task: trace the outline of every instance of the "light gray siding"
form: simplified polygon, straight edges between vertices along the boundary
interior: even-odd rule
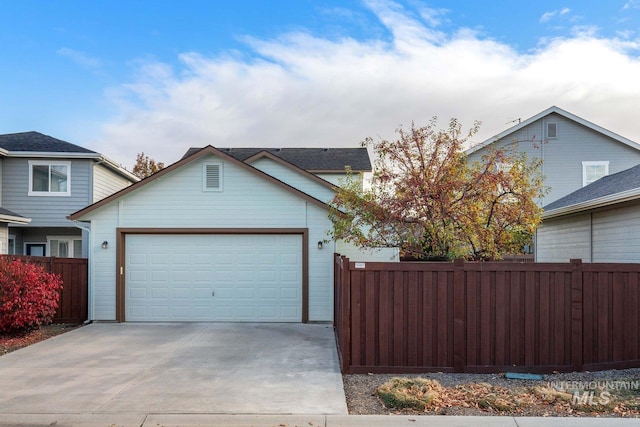
[[[2,206],[2,189],[3,173],[2,167],[3,163],[3,159],[4,158],[0,157],[0,206]]]
[[[640,262],[640,204],[634,204],[634,205],[594,212],[592,222],[593,238],[593,262],[631,262],[635,263]]]
[[[573,258],[579,258],[586,262],[640,262],[640,202],[629,205],[609,208],[580,214],[545,220],[538,229],[537,236],[537,262],[558,261],[563,262]]]
[[[591,222],[589,213],[574,216],[556,219],[551,219],[543,221],[536,231],[536,262],[567,262],[571,259],[580,259],[586,262],[591,262],[591,247],[589,238],[591,227]]]
[[[86,206],[91,203],[90,182],[90,171],[92,161],[87,159],[71,160],[70,196],[29,196],[29,168],[28,159],[24,158],[3,158],[2,206],[33,220],[24,228],[41,227],[72,227],[73,223],[65,218],[66,216]]]
[[[116,173],[104,166],[99,164],[93,164],[93,193],[92,202],[94,203],[132,184],[131,181]]]
[[[556,113],[553,113],[492,144],[498,147],[515,142],[519,150],[527,153],[530,158],[535,156],[543,160],[542,172],[546,178],[544,183],[550,187],[550,192],[541,203],[542,207],[582,187],[582,161],[609,161],[609,174],[617,173],[640,163],[640,151],[630,147]],[[548,122],[557,123],[558,135],[557,139],[549,139],[542,143],[544,139],[544,128]],[[488,148],[483,148],[470,155],[469,160],[479,160]]]
[[[326,239],[331,224],[327,216],[327,211],[231,163],[223,162],[222,172],[223,192],[203,191],[203,164],[209,161],[221,161],[212,156],[190,162],[181,168],[86,215],[82,220],[91,220],[92,235],[91,240],[91,318],[95,320],[115,320],[116,227],[192,228],[308,228],[309,235],[309,320],[314,321],[331,321],[333,312],[332,299],[333,274],[332,267],[333,245],[327,245],[322,249],[317,249],[317,242]],[[110,242],[107,250],[99,246],[104,241]]]

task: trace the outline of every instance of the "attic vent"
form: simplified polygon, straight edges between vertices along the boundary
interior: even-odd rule
[[[553,122],[549,122],[545,125],[547,125],[546,130],[546,137],[549,139],[554,139],[558,137],[558,134],[557,123]]]
[[[222,164],[218,163],[208,163],[204,164],[203,177],[203,191],[222,191]]]

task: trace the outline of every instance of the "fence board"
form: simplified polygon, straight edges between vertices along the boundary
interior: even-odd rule
[[[579,261],[560,263],[457,262],[453,263],[368,263],[356,269],[355,263],[336,255],[335,290],[336,328],[343,372],[485,372],[520,371],[541,372],[615,368],[640,366],[640,315],[637,308],[640,303],[640,264],[583,264]]]

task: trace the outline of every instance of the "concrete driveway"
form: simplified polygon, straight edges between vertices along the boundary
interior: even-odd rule
[[[86,326],[12,353],[0,357],[0,414],[80,414],[221,413],[250,414],[346,414],[347,410],[332,327],[325,324],[247,324],[222,323],[200,324],[99,324]]]

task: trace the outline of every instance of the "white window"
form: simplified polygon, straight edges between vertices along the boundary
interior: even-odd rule
[[[555,122],[547,122],[546,125],[546,138],[549,139],[554,139],[558,138],[558,124]]]
[[[80,237],[62,236],[47,236],[47,256],[70,258],[82,258],[82,240]]]
[[[222,183],[223,173],[223,167],[222,163],[207,163],[203,165],[203,191],[222,191],[223,187]]]
[[[608,175],[609,171],[609,161],[582,161],[583,173],[583,186],[588,185],[603,177]]]
[[[71,162],[43,161],[29,161],[29,196],[70,196],[70,178]]]

